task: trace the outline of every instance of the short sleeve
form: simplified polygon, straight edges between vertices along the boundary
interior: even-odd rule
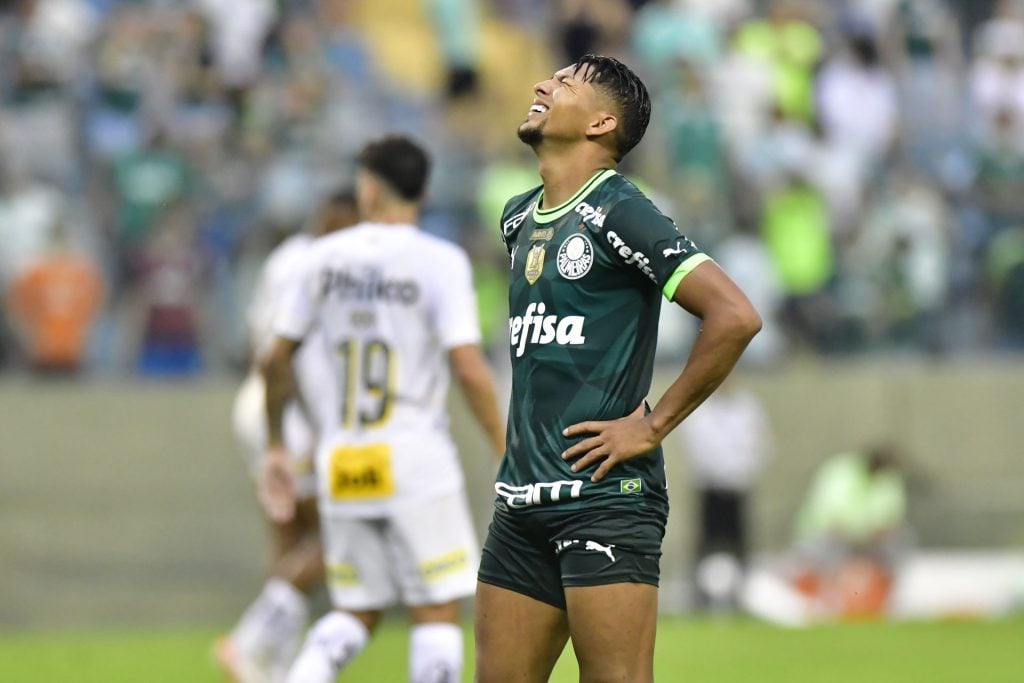
[[[469,260],[461,250],[452,249],[449,253],[449,257],[445,259],[444,277],[437,280],[439,286],[435,294],[434,308],[440,343],[446,350],[468,344],[480,344],[481,338],[476,298]]]
[[[609,252],[613,260],[623,268],[644,275],[661,290],[666,299],[672,299],[679,284],[695,267],[710,259],[688,238],[680,233],[673,221],[660,212],[651,201],[644,197],[634,197],[620,202],[613,206],[604,222],[604,234],[603,245]]]
[[[312,259],[306,259],[302,263],[295,277],[289,278],[284,285],[284,291],[281,296],[279,309],[274,313],[273,328],[274,334],[295,341],[303,339],[313,327],[322,298],[318,286],[318,272],[317,263]]]

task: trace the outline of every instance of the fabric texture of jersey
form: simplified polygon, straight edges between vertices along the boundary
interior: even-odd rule
[[[601,483],[590,482],[595,466],[575,474],[560,453],[581,439],[566,439],[561,433],[568,425],[589,420],[614,420],[630,414],[644,402],[651,383],[661,297],[671,298],[682,277],[708,258],[628,180],[612,170],[601,171],[564,204],[541,211],[542,187],[512,198],[505,207],[501,227],[511,265],[509,333],[513,383],[508,429],[508,448],[495,485],[500,510],[555,505],[568,509],[597,506],[667,512],[666,484],[661,448],[618,465]]]
[[[469,260],[459,247],[407,225],[362,224],[319,238],[313,245],[274,325],[277,334],[297,341],[316,328],[320,377],[330,379],[317,395],[313,409],[320,432],[316,458],[321,507],[329,512],[359,516],[385,515],[393,501],[431,498],[459,489],[464,483],[448,428],[446,401],[449,382],[448,350],[481,341]]]

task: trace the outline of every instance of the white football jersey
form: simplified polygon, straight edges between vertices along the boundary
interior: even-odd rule
[[[274,322],[293,283],[302,271],[302,266],[315,239],[307,233],[298,233],[287,238],[271,251],[264,262],[253,297],[248,308],[248,321],[251,348],[257,363],[265,359],[272,349],[276,335]],[[322,379],[317,358],[317,348],[320,342],[315,333],[311,333],[296,354],[293,363],[300,399],[297,406],[289,406],[289,410],[300,413],[299,417],[307,422],[306,428],[316,430],[315,415],[302,406],[307,398],[319,393]],[[298,444],[306,442],[302,439],[286,439],[286,445],[294,456],[310,455],[297,450],[306,450]],[[264,449],[266,445],[266,429],[264,425],[259,433]]]
[[[323,511],[358,516],[386,515],[393,502],[435,497],[462,488],[463,478],[449,431],[446,404],[449,381],[448,350],[462,345],[480,343],[480,333],[470,265],[465,252],[458,246],[425,233],[411,225],[365,223],[318,239],[310,248],[304,266],[275,322],[276,333],[289,339],[302,339],[314,328],[321,338],[317,359],[322,375],[333,380],[308,401],[321,429],[317,453],[318,487]]]
[[[300,233],[288,237],[270,252],[262,266],[256,288],[248,309],[248,323],[251,347],[256,358],[262,360],[269,354],[275,337],[274,324],[283,296],[289,289],[289,281],[294,279],[314,239],[310,234]]]

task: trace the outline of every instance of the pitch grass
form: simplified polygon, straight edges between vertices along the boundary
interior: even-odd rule
[[[752,622],[717,622],[664,619],[659,627],[655,678],[661,683],[1021,683],[1024,679],[1024,620],[991,623],[969,622],[846,625],[799,630],[783,630]],[[213,631],[135,631],[131,632],[0,635],[0,681],[7,683],[214,683],[224,680],[213,665],[209,654]],[[376,683],[406,682],[407,631],[396,623],[383,629],[362,656],[345,673],[341,681]],[[577,671],[571,651],[567,650],[551,679],[554,683],[577,682]],[[471,661],[469,633],[467,629],[467,661]]]

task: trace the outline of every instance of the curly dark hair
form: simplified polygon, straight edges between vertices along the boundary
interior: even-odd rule
[[[639,77],[626,65],[612,57],[590,54],[586,54],[579,59],[575,66],[575,74],[586,73],[584,80],[598,87],[610,96],[619,109],[620,125],[616,136],[617,146],[616,160],[620,160],[640,142],[649,124],[652,107],[650,97],[646,87]]]

